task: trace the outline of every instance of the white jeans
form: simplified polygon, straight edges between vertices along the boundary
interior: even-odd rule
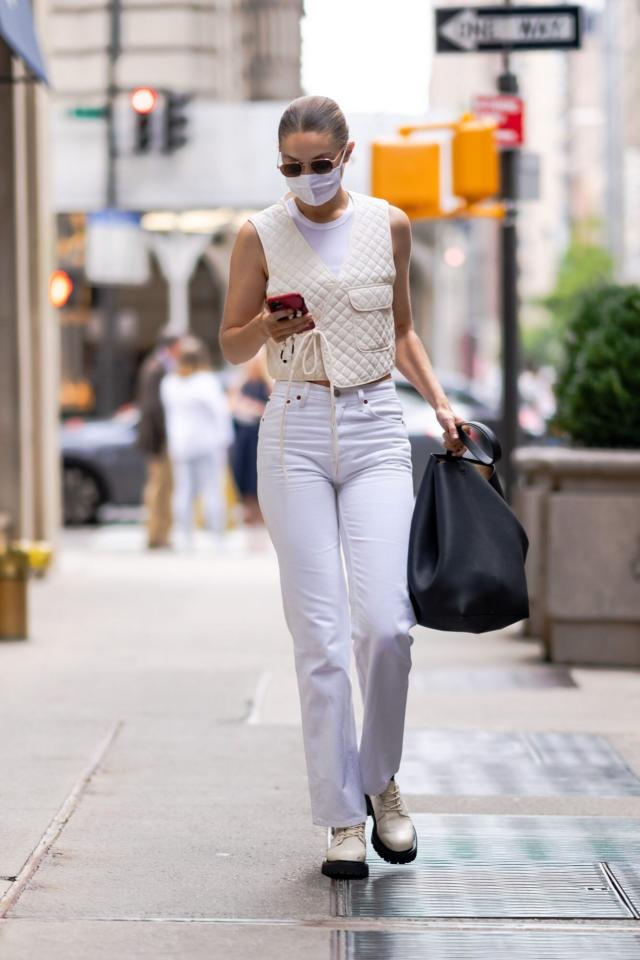
[[[193,514],[195,501],[198,496],[202,496],[205,521],[209,530],[220,534],[224,531],[226,523],[226,506],[224,485],[227,456],[226,448],[220,448],[202,456],[185,459],[181,458],[172,460],[174,486],[173,495],[173,513],[178,535],[182,544],[186,545],[191,542],[193,527]]]
[[[337,473],[332,454],[329,388],[306,381],[293,381],[286,413],[285,455],[288,479],[284,478],[280,455],[280,428],[287,383],[277,380],[260,424],[258,447],[258,500],[278,558],[284,613],[293,641],[313,823],[325,826],[344,826],[366,820],[365,794],[379,794],[400,765],[413,636],[408,631],[417,623],[409,598],[406,574],[409,531],[414,502],[410,444],[394,382],[388,379],[367,386],[342,388],[335,395],[339,458]],[[352,642],[364,708],[362,732],[358,748],[352,701],[350,670]],[[344,578],[343,555],[349,588]]]

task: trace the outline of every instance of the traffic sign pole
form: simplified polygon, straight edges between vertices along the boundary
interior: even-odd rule
[[[519,393],[518,384],[520,367],[518,279],[517,256],[517,215],[519,150],[515,147],[505,147],[500,152],[501,170],[501,196],[505,205],[505,214],[500,225],[500,300],[502,335],[502,409],[503,475],[505,496],[511,503],[515,478],[511,454],[519,442]],[[510,58],[508,52],[504,57],[504,71],[498,78],[498,89],[500,93],[518,94],[518,79],[510,70]]]
[[[96,376],[96,406],[100,416],[110,416],[116,407],[115,381],[117,368],[116,328],[118,305],[118,293],[114,285],[102,287],[99,298],[102,309],[102,322],[101,340],[97,353]],[[117,161],[118,154],[115,109],[117,90],[117,65],[121,50],[121,0],[112,0],[110,19],[110,39],[108,61],[107,106],[107,156],[106,205],[107,209],[115,209],[118,205]]]

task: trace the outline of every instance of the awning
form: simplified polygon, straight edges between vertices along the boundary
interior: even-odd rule
[[[48,84],[48,79],[44,62],[36,35],[31,8],[29,0],[0,0],[0,36],[4,39],[15,55],[21,58],[27,66],[39,79]]]

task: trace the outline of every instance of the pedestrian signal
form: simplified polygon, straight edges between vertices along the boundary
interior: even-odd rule
[[[163,118],[162,150],[166,153],[173,153],[186,145],[188,141],[188,131],[189,119],[187,113],[187,107],[191,99],[191,95],[178,93],[174,91],[166,91]]]

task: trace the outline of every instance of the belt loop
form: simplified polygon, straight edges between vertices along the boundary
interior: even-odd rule
[[[301,399],[299,404],[302,408],[305,404],[310,390],[310,380],[305,380],[303,385],[301,388],[300,393]]]

